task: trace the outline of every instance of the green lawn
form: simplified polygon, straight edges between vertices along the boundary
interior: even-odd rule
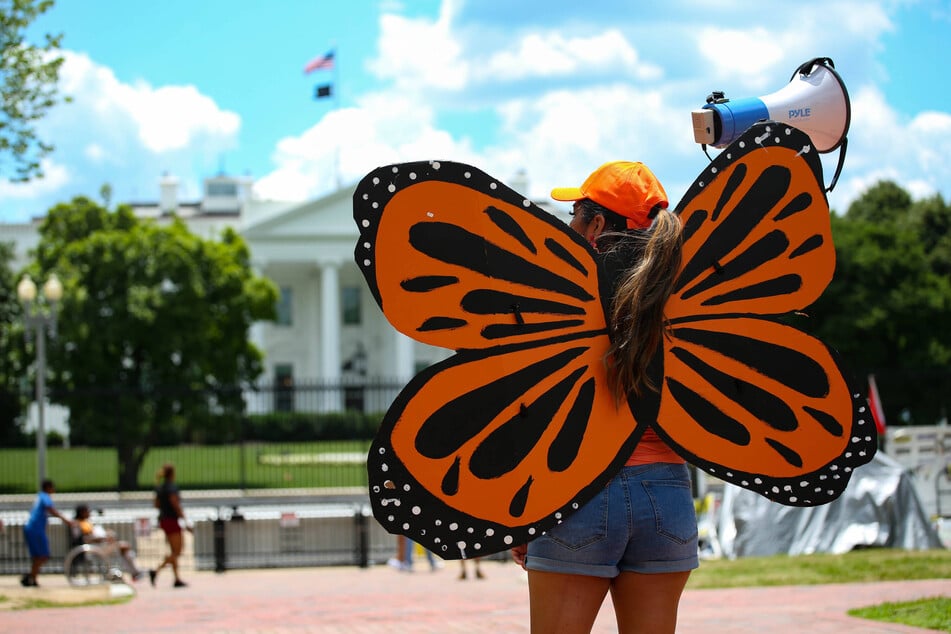
[[[244,445],[156,447],[151,450],[138,474],[139,489],[151,489],[155,483],[155,474],[164,462],[170,461],[176,465],[179,485],[184,488],[238,488],[337,487],[366,486],[367,479],[364,460],[370,441],[325,441],[309,443],[248,443]],[[47,452],[47,474],[55,481],[59,492],[117,490],[118,464],[115,450],[111,448],[49,448]],[[34,449],[0,449],[0,493],[31,493],[35,491],[36,464]]]
[[[785,585],[802,585],[944,578],[951,578],[951,550],[910,551],[885,549],[863,549],[840,555],[821,554],[805,556],[778,556],[705,561],[690,577],[687,588],[716,588]],[[951,598],[936,597],[904,603],[889,603],[850,610],[848,614],[859,617],[951,632]]]
[[[876,606],[858,609],[849,610],[848,614],[852,616],[886,622],[896,623],[946,632],[951,632],[951,598],[945,597],[935,597],[900,603],[886,603]]]
[[[798,556],[779,555],[768,557],[752,557],[733,560],[711,560],[702,562],[700,568],[692,573],[687,588],[712,588],[843,583],[943,578],[951,578],[951,550],[908,551],[876,548],[859,550],[840,555],[821,554]]]

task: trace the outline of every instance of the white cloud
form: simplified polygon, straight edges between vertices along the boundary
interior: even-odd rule
[[[875,54],[881,49],[880,38],[894,27],[881,3],[843,0],[836,2],[802,2],[783,7],[781,14],[773,15],[774,19],[764,20],[761,13],[740,5],[722,13],[720,22],[730,27],[700,27],[693,38],[701,72],[708,71],[713,85],[727,88],[728,97],[751,97],[773,92],[785,85],[799,64],[818,56],[832,55],[840,70],[845,70],[848,77],[861,73],[882,73],[875,61]]]
[[[117,105],[129,113],[138,126],[140,140],[147,149],[157,153],[185,148],[204,136],[226,139],[234,136],[240,125],[240,118],[234,113],[223,111],[209,98],[200,94],[194,86],[169,86],[155,89],[143,84],[135,87],[124,86],[120,94],[116,95]]]
[[[380,20],[381,33],[377,58],[369,64],[369,69],[381,78],[394,81],[396,86],[402,90],[421,88],[444,90],[460,89],[467,84],[469,73],[469,67],[462,54],[462,48],[452,31],[452,20],[455,8],[453,0],[444,0],[437,20],[418,18],[413,19],[390,13],[384,13]]]
[[[88,159],[94,162],[99,162],[105,160],[107,157],[107,152],[102,146],[97,143],[90,143],[85,149],[83,153]]]
[[[375,167],[391,163],[442,158],[463,161],[476,159],[467,141],[454,139],[449,133],[436,127],[433,122],[433,112],[410,97],[394,94],[367,95],[357,108],[348,108],[330,113],[317,124],[298,136],[281,139],[273,156],[276,169],[255,183],[254,192],[258,198],[277,200],[302,200],[326,194],[335,187],[338,174],[341,184],[353,183]]]
[[[875,2],[847,0],[836,2],[822,3],[817,6],[804,6],[800,16],[802,21],[796,28],[807,28],[827,35],[831,33],[840,38],[859,38],[869,43],[876,42],[881,35],[894,30],[894,26],[881,2]]]
[[[951,114],[939,112],[924,112],[907,121],[900,117],[878,88],[869,85],[854,91],[851,98],[852,118],[849,135],[849,146],[842,177],[836,191],[837,210],[844,211],[847,204],[880,180],[891,180],[908,190],[915,199],[944,191],[947,196],[947,183],[951,182],[951,167],[946,158],[951,152]]]
[[[597,166],[608,160],[640,160],[650,165],[667,187],[672,200],[676,201],[688,183],[679,181],[677,174],[692,163],[684,154],[691,152],[698,172],[706,160],[689,137],[689,115],[671,107],[661,90],[644,91],[624,82],[590,89],[550,93],[538,99],[527,99],[511,102],[501,109],[506,142],[487,150],[487,159],[501,178],[522,168],[527,169],[531,189],[526,193],[535,199],[547,199],[551,188],[556,186],[577,185]]]
[[[69,170],[66,166],[45,158],[41,163],[41,168],[44,174],[44,178],[21,183],[12,183],[7,180],[0,180],[0,200],[8,198],[12,199],[27,200],[55,192],[61,187],[71,181]],[[20,216],[24,218],[29,215],[28,211]]]
[[[531,77],[543,77],[584,73],[592,69],[602,72],[609,71],[616,76],[629,74],[642,79],[657,79],[662,73],[657,66],[643,62],[635,49],[617,29],[610,29],[590,37],[567,37],[556,31],[530,33],[524,36],[513,49],[493,54],[478,74],[480,79],[508,81]]]
[[[908,134],[918,151],[918,164],[924,171],[944,173],[946,177],[951,177],[951,171],[948,167],[948,158],[951,154],[951,114],[939,112],[924,112],[917,115],[908,126]]]
[[[237,114],[223,109],[193,86],[164,86],[156,88],[144,82],[121,82],[112,70],[97,63],[86,54],[67,51],[61,52],[65,60],[60,73],[60,91],[73,100],[53,110],[37,124],[41,137],[54,142],[56,163],[50,163],[44,179],[23,185],[0,182],[0,211],[5,219],[22,219],[43,214],[52,205],[80,195],[96,197],[101,184],[111,183],[115,200],[128,201],[157,200],[160,174],[169,172],[181,178],[183,199],[197,198],[201,179],[214,169],[224,151],[236,146],[241,120]],[[21,201],[12,206],[13,198]]]
[[[200,140],[215,140],[228,142],[235,137],[240,127],[240,117],[235,113],[222,110],[208,97],[203,95],[193,86],[167,86],[154,88],[144,81],[130,84],[120,82],[111,70],[95,64],[87,55],[66,51],[61,74],[63,93],[74,95],[74,107],[94,114],[101,124],[132,129],[144,149],[157,154],[186,148]]]
[[[761,86],[773,79],[771,69],[786,57],[782,34],[769,31],[761,26],[749,30],[710,28],[702,29],[697,38],[697,49],[714,71],[712,80],[733,79],[741,75],[746,85]],[[742,69],[737,68],[737,60],[742,60]]]

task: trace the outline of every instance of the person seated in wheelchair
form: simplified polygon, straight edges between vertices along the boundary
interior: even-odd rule
[[[127,570],[131,575],[133,580],[137,581],[143,574],[136,564],[134,552],[128,542],[117,539],[115,532],[93,524],[89,507],[85,504],[79,504],[75,510],[75,528],[71,529],[73,535],[74,545],[89,544],[99,545],[110,553],[114,553],[117,548]]]

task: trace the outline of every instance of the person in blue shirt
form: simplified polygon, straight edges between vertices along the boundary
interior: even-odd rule
[[[42,566],[50,558],[50,549],[46,531],[48,515],[54,515],[66,524],[72,526],[74,522],[61,513],[55,508],[51,497],[55,489],[53,481],[49,479],[44,479],[41,485],[41,490],[38,494],[31,510],[29,518],[23,528],[25,541],[27,545],[31,559],[31,571],[21,577],[21,585],[26,586],[38,586],[37,577]]]

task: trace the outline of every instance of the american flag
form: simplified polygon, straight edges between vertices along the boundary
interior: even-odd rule
[[[323,55],[313,59],[305,65],[304,70],[305,74],[318,70],[329,70],[333,68],[334,62],[334,51],[331,51]]]

